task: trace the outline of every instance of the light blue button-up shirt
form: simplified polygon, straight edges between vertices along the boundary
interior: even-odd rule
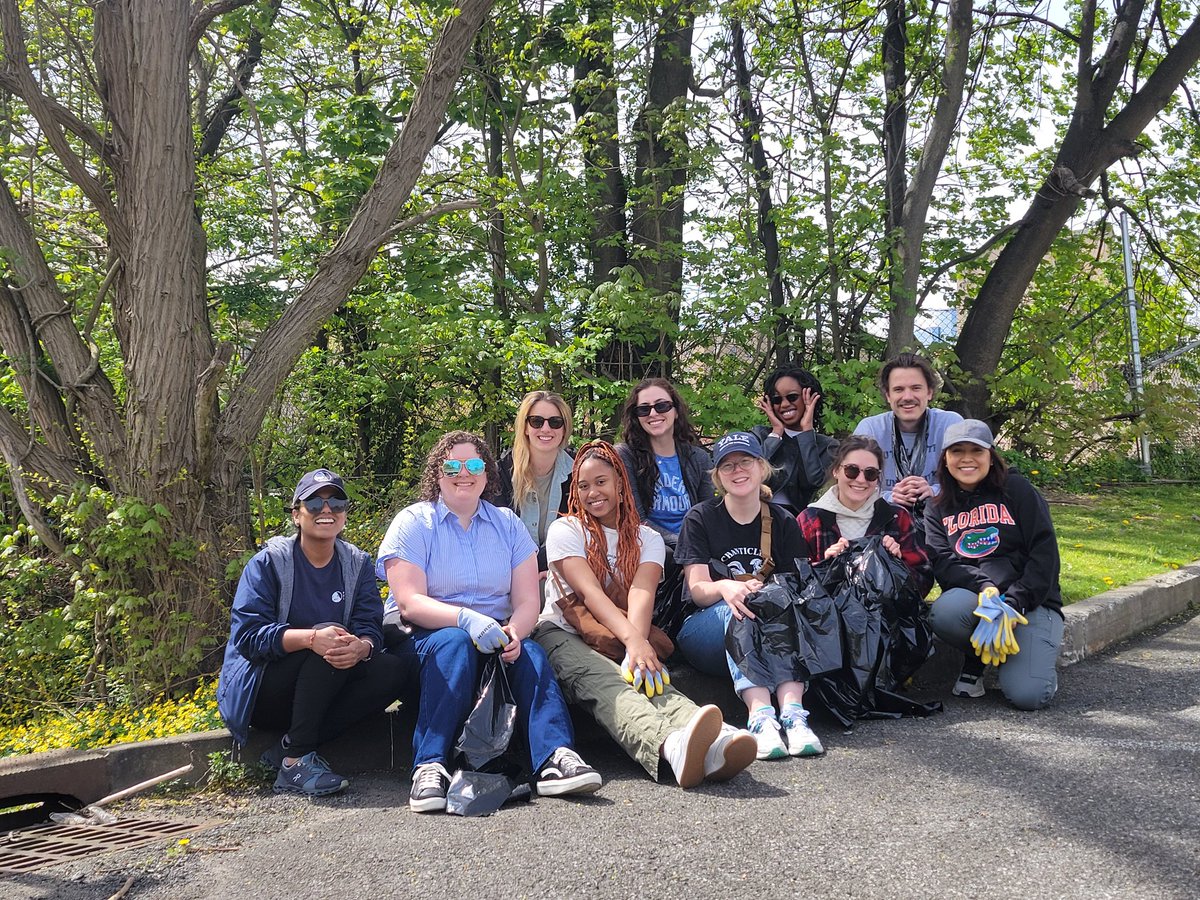
[[[455,606],[471,608],[501,621],[507,620],[512,614],[511,591],[513,570],[538,550],[521,520],[510,510],[496,507],[482,499],[466,530],[440,498],[433,502],[421,501],[401,510],[390,524],[377,554],[376,575],[386,581],[385,562],[394,558],[414,564],[426,573],[428,596]]]

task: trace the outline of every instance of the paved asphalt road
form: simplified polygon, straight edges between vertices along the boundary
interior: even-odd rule
[[[981,701],[948,700],[945,712],[930,719],[860,723],[851,733],[817,722],[828,752],[822,759],[758,763],[729,784],[686,792],[652,783],[610,743],[592,746],[585,755],[610,779],[600,794],[581,801],[541,800],[480,819],[412,815],[405,805],[408,784],[390,776],[359,776],[346,796],[313,802],[265,794],[126,807],[122,814],[218,819],[223,825],[193,838],[186,853],[137,850],[0,882],[0,898],[108,898],[135,874],[129,898],[589,897],[668,898],[795,897],[1200,898],[1200,616],[1166,625],[1062,673],[1059,697],[1050,710],[1029,715],[1009,709],[994,691]]]

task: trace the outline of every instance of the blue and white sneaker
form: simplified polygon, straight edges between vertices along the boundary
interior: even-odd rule
[[[274,785],[274,792],[279,793],[297,793],[312,797],[323,796],[336,793],[348,787],[349,781],[342,776],[332,772],[327,762],[314,751],[301,757],[292,765],[282,764]]]
[[[747,730],[754,736],[757,743],[757,751],[756,756],[758,760],[767,760],[784,759],[788,757],[788,750],[783,739],[779,722],[775,715],[773,710],[765,709],[761,711],[757,711],[750,716]]]
[[[781,719],[789,755],[794,756],[816,756],[824,753],[823,745],[818,737],[807,724],[808,712],[802,708],[786,710]]]

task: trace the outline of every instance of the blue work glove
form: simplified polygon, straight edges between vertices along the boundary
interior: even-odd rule
[[[1014,630],[1016,624],[1028,624],[1028,619],[1009,604],[1001,597],[1001,607],[1002,613],[1000,634],[998,640],[998,648],[999,654],[997,662],[1002,664],[1008,656],[1014,655],[1019,652],[1020,648],[1015,638]]]
[[[509,637],[496,620],[489,616],[468,608],[461,608],[458,613],[457,623],[459,627],[468,633],[479,652],[490,654],[503,649],[509,643]]]
[[[978,594],[977,607],[972,613],[980,619],[971,637],[970,642],[976,653],[986,665],[990,663],[999,646],[1003,621],[1002,598],[996,587],[988,587]]]
[[[670,686],[670,678],[667,669],[662,666],[657,673],[646,673],[640,666],[632,667],[630,659],[627,654],[621,665],[621,672],[624,680],[632,686],[636,692],[644,688],[647,698],[663,694],[665,687]]]

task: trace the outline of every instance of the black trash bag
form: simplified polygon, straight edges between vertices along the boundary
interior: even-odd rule
[[[883,549],[881,536],[853,540],[846,551],[815,566],[813,572],[833,598],[842,628],[843,646],[842,666],[812,679],[807,692],[848,728],[857,719],[929,715],[942,710],[941,703],[921,704],[895,693],[932,650],[932,635],[924,618],[924,610],[912,604],[922,602],[906,567]]]
[[[455,748],[462,755],[467,769],[480,771],[489,763],[505,754],[514,736],[517,708],[499,654],[491,654],[484,663],[481,672],[476,704],[465,720]]]
[[[815,675],[839,669],[842,665],[841,628],[834,601],[814,574],[807,560],[795,560],[798,573],[783,573],[769,576],[763,589],[746,598],[746,606],[757,618],[732,619],[726,634],[726,649],[743,674],[755,684],[776,685],[786,681],[808,682]]]
[[[460,765],[452,778],[451,790],[458,784],[453,812],[458,815],[473,816],[490,814],[510,799],[529,799],[529,775],[523,745],[516,728],[517,708],[506,673],[505,665],[498,654],[489,655],[481,667],[476,704],[464,722],[455,747]]]
[[[696,611],[696,607],[684,594],[684,576],[682,568],[675,563],[669,550],[664,565],[664,575],[656,590],[651,623],[665,632],[674,642],[683,623],[690,614]]]
[[[447,794],[446,813],[468,817],[489,816],[509,801],[529,801],[532,796],[532,790],[527,782],[521,782],[506,774],[459,770],[453,776]]]

